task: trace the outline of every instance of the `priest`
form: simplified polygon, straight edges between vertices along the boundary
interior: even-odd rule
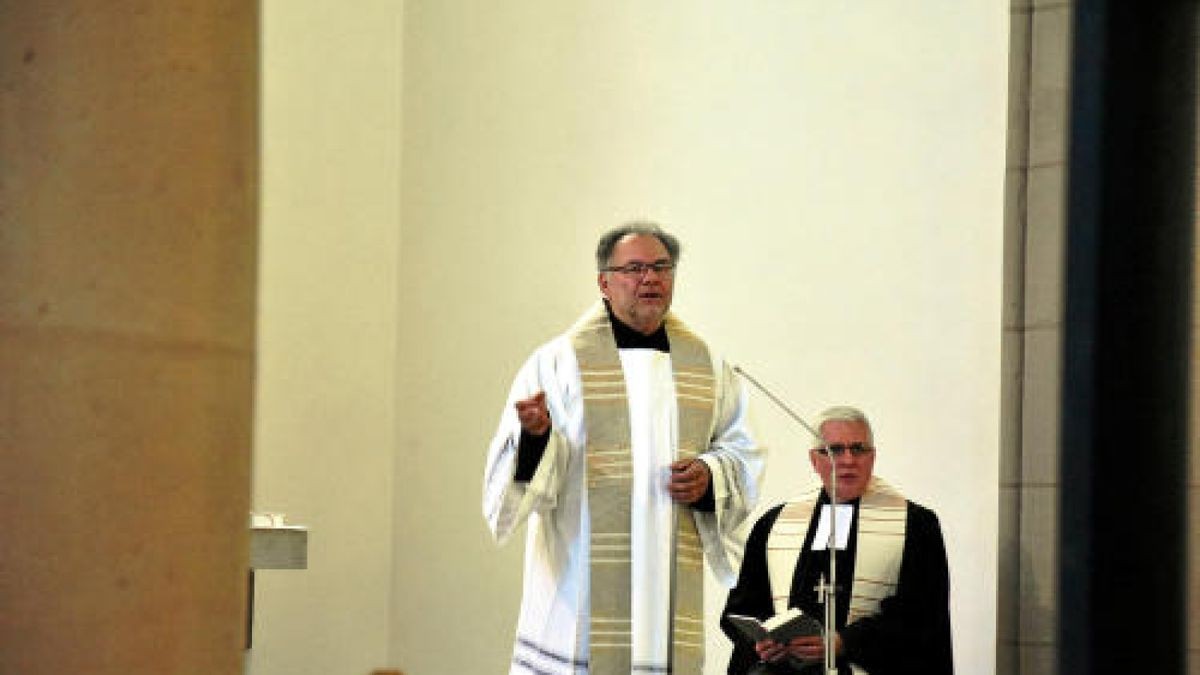
[[[746,394],[729,367],[711,353],[706,343],[669,312],[680,251],[678,240],[653,223],[634,222],[609,231],[598,242],[596,258],[601,299],[561,335],[537,349],[518,372],[487,457],[483,490],[483,512],[493,536],[501,543],[527,522],[524,586],[510,673],[553,675],[628,675],[632,673],[701,673],[703,665],[703,561],[722,582],[733,584],[738,550],[733,532],[753,508],[764,459],[746,424]]]
[[[765,619],[794,608],[824,620],[823,594],[828,590],[830,554],[836,556],[836,620],[832,642],[839,674],[899,675],[903,674],[950,675],[953,671],[949,607],[949,575],[943,539],[936,514],[909,500],[873,473],[876,450],[871,426],[863,412],[851,407],[833,407],[819,415],[816,430],[820,433],[808,455],[823,486],[766,512],[751,530],[737,584],[729,594],[720,625],[735,645],[727,673],[733,674],[823,673],[825,644],[820,636],[795,637],[784,644],[772,640],[748,641],[727,618],[731,613]],[[831,507],[830,493],[837,495]]]

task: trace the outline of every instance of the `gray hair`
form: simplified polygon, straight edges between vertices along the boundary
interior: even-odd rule
[[[677,238],[666,232],[657,224],[651,221],[632,221],[609,230],[601,237],[597,245],[596,254],[597,270],[601,271],[607,266],[617,243],[623,238],[630,235],[637,235],[654,236],[661,242],[666,249],[672,263],[678,263],[681,252],[681,246]]]
[[[874,446],[873,431],[870,421],[864,413],[857,408],[849,406],[833,406],[821,412],[816,419],[815,430],[820,432],[824,424],[831,421],[857,423],[865,425],[869,442]],[[814,447],[822,446],[825,442],[823,438],[814,437]]]

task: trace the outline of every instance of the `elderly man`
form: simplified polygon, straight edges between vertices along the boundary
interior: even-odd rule
[[[510,673],[621,675],[632,673],[701,673],[703,659],[703,559],[727,586],[733,582],[737,550],[728,550],[729,536],[752,508],[764,459],[746,426],[746,395],[728,366],[712,357],[705,343],[669,312],[680,250],[677,240],[651,223],[631,223],[604,234],[596,248],[600,300],[564,333],[535,351],[518,373],[489,451],[484,479],[483,513],[495,538],[502,542],[528,518],[524,591]]]
[[[818,419],[819,438],[808,454],[823,487],[766,512],[756,523],[746,543],[745,556],[737,585],[729,594],[721,624],[735,644],[728,673],[822,673],[825,646],[819,636],[794,637],[786,645],[770,640],[750,642],[728,620],[730,613],[766,619],[794,607],[821,620],[824,616],[819,587],[828,576],[830,548],[835,549],[837,574],[835,646],[839,673],[890,675],[914,673],[937,675],[953,673],[949,610],[949,579],[945,549],[936,514],[910,501],[872,473],[876,450],[869,420],[858,409],[838,406],[825,411]],[[836,508],[830,509],[832,464],[836,463]],[[838,535],[831,538],[831,514]]]

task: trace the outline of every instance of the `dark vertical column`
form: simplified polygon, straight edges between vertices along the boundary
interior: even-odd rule
[[[1079,2],[1075,11],[1068,191],[1067,289],[1063,355],[1063,389],[1060,594],[1060,673],[1183,673],[1185,665],[1188,376],[1194,210],[1195,8],[1192,2],[1129,3]]]

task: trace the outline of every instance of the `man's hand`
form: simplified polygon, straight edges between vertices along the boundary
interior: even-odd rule
[[[515,406],[522,429],[533,436],[541,436],[549,430],[551,422],[546,404],[544,391],[539,391],[534,396],[516,401]]]
[[[768,662],[774,662],[784,657],[788,652],[787,645],[768,639],[754,643],[754,647],[761,661]]]
[[[681,459],[670,464],[671,474],[667,487],[669,493],[674,501],[681,504],[690,504],[700,499],[708,489],[711,478],[711,473],[705,462],[698,459]]]
[[[794,637],[788,642],[784,651],[796,658],[811,661],[824,660],[824,640],[819,636]],[[840,635],[834,634],[834,647],[835,657],[842,653],[842,644]]]

